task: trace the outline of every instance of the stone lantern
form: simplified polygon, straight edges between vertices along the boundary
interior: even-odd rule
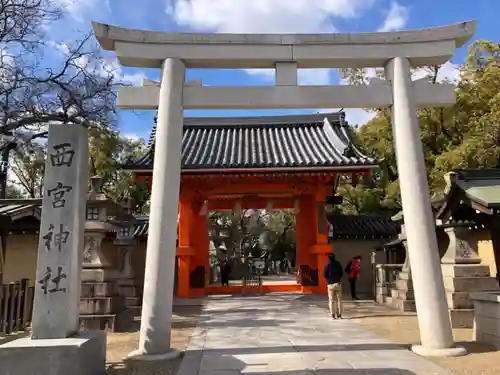
[[[141,305],[140,291],[135,283],[134,272],[132,266],[132,254],[133,250],[137,244],[137,241],[134,234],[135,230],[135,219],[131,213],[131,208],[132,200],[127,197],[123,203],[124,208],[124,212],[121,216],[116,218],[119,222],[120,226],[117,230],[114,243],[118,250],[118,256],[119,260],[118,265],[118,282],[119,294],[125,296],[127,307],[137,307]]]
[[[81,280],[86,280],[85,270],[92,270],[100,272],[91,272],[93,279],[113,279],[117,277],[116,267],[113,267],[110,260],[110,254],[103,252],[102,243],[107,234],[117,231],[117,226],[108,220],[108,217],[117,215],[117,211],[118,205],[106,198],[102,190],[102,178],[98,176],[91,177],[91,191],[88,193],[86,211],[85,236],[85,243],[83,255],[83,265],[84,275]]]
[[[84,234],[85,240],[83,255],[82,278],[82,285],[80,303],[80,326],[84,329],[92,329],[116,331],[127,329],[134,315],[126,308],[126,297],[119,294],[119,279],[121,274],[114,255],[114,245],[103,249],[103,241],[109,233],[118,233],[122,228],[119,224],[123,209],[120,205],[108,199],[102,191],[102,178],[94,175],[91,179],[91,188],[87,198],[85,230]]]

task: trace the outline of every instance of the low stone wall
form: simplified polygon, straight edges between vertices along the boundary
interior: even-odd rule
[[[499,349],[500,349],[500,293],[496,292],[494,293],[471,293],[471,297],[474,302],[474,339],[477,341],[484,342],[492,345]]]

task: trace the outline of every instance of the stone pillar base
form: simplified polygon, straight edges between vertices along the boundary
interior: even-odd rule
[[[425,357],[454,357],[463,356],[467,354],[466,349],[458,346],[450,348],[428,348],[421,345],[412,345],[411,350],[416,354]]]
[[[166,352],[161,354],[151,355],[144,354],[140,350],[136,350],[130,353],[126,358],[127,360],[140,361],[158,361],[175,359],[180,357],[180,352],[176,350],[171,348]]]
[[[106,334],[100,330],[90,332],[80,332],[71,338],[34,340],[30,338],[23,338],[0,345],[0,374],[36,375],[41,373],[55,375],[96,375],[105,373],[106,349]]]

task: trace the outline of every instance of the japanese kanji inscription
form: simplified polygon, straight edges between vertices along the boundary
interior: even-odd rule
[[[53,272],[51,268],[47,266],[45,273],[42,279],[38,281],[44,293],[44,294],[57,292],[61,292],[65,293],[67,288],[60,288],[61,281],[67,278],[67,275],[63,272],[62,267],[58,267],[57,275],[53,276]],[[49,282],[53,287],[49,289]]]
[[[64,143],[58,144],[53,146],[53,151],[50,155],[50,162],[53,167],[60,167],[62,166],[71,167],[75,153],[71,144],[72,143]]]
[[[74,189],[70,186],[65,185],[61,182],[59,181],[55,187],[47,190],[47,194],[52,197],[52,204],[53,208],[61,208],[65,206],[66,201],[65,197],[67,193],[68,193]]]

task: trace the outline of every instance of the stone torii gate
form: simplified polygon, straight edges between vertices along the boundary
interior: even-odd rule
[[[443,64],[453,56],[455,49],[465,44],[475,31],[475,21],[422,30],[383,33],[294,35],[264,34],[215,34],[169,33],[127,29],[99,23],[93,23],[96,38],[104,49],[114,51],[122,65],[147,68],[161,68],[161,83],[146,81],[142,87],[122,87],[118,94],[118,106],[123,109],[158,109],[158,115],[151,201],[150,224],[147,247],[144,293],[139,349],[132,354],[138,358],[153,360],[173,357],[177,354],[170,347],[170,338],[176,240],[176,223],[178,208],[181,161],[181,147],[184,109],[216,109],[375,108],[392,107],[393,132],[407,236],[422,345],[412,347],[415,352],[425,355],[462,355],[465,349],[455,347],[451,330],[435,233],[422,146],[419,136],[419,127],[416,108],[452,105],[455,100],[454,85],[432,84],[425,79],[411,81],[410,67]],[[276,73],[276,85],[269,87],[205,87],[199,82],[185,82],[185,68],[273,68]],[[363,67],[384,67],[386,80],[375,79],[369,85],[351,86],[298,86],[297,69],[320,68],[359,68]]]

